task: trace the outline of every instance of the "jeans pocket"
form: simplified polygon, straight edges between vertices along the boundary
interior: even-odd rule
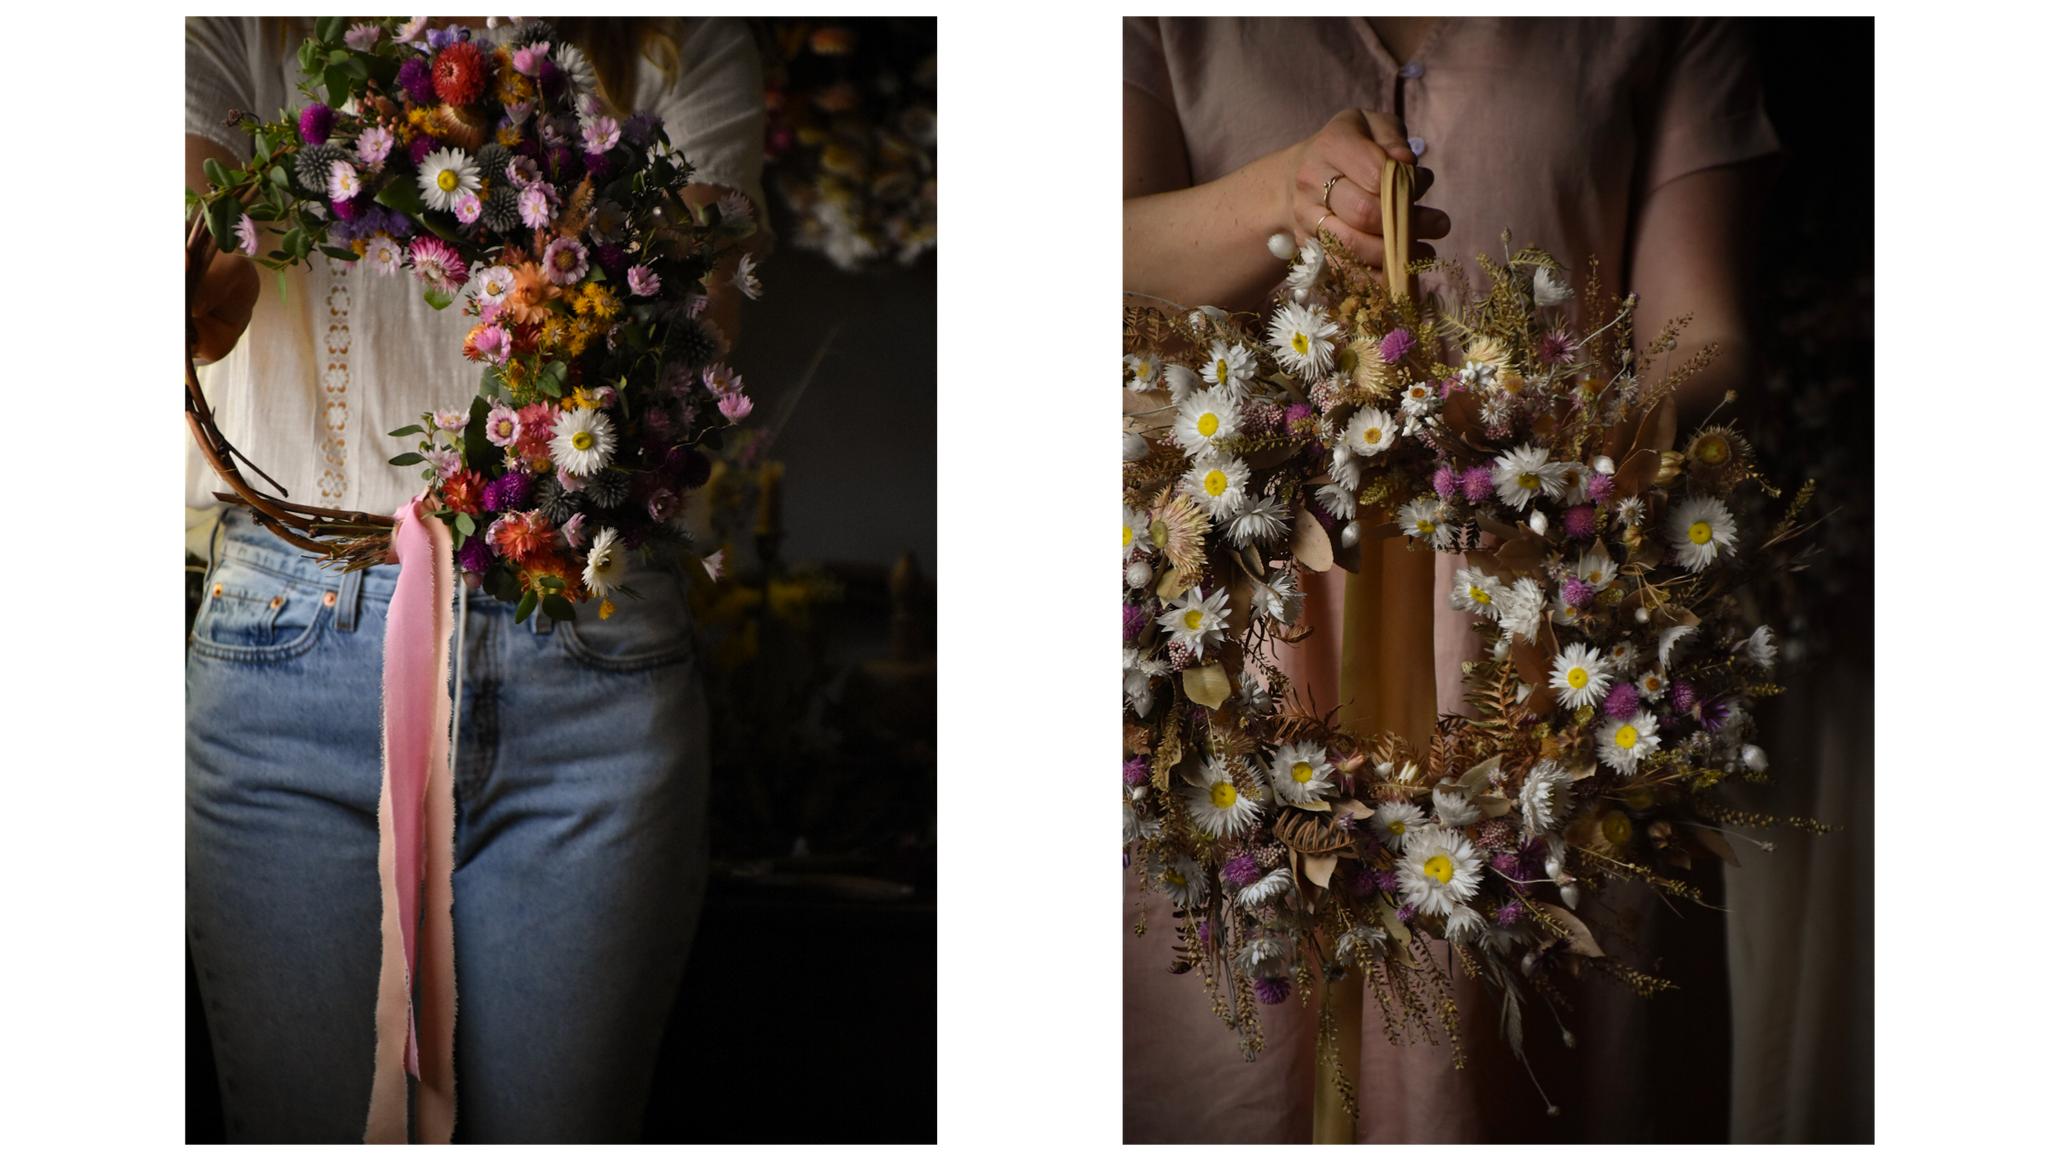
[[[283,660],[303,655],[315,645],[332,610],[324,586],[311,585],[227,558],[216,568],[192,631],[191,648],[200,654],[222,660],[266,662]]]
[[[597,617],[595,602],[579,608],[577,621],[556,623],[554,631],[568,657],[589,668],[615,672],[628,672],[675,664],[691,659],[694,654],[693,628],[681,579],[666,569],[646,567],[627,580],[641,598],[618,597],[614,614],[609,620]]]

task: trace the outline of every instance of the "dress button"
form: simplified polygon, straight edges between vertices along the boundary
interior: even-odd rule
[[[1426,67],[1421,62],[1411,61],[1402,66],[1399,72],[1400,76],[1409,79],[1416,79],[1422,77],[1426,71]]]
[[[1427,147],[1426,142],[1418,136],[1408,138],[1408,144],[1410,149],[1418,159],[1423,155]]]

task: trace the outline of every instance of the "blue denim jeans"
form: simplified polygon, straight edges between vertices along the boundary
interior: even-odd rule
[[[637,1142],[652,1069],[701,907],[706,871],[707,722],[682,581],[667,570],[639,567],[629,581],[644,599],[624,599],[612,619],[515,625],[512,605],[469,592],[458,756],[454,920],[458,1010],[455,1054],[458,1142]],[[384,627],[397,569],[386,565],[352,575],[328,570],[229,511],[187,654],[187,933],[213,1038],[229,1141],[361,1141],[371,1090],[380,945],[376,810],[380,785],[380,684]]]

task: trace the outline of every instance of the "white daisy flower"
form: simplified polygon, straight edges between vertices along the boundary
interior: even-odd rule
[[[1414,829],[1407,837],[1396,867],[1402,901],[1429,915],[1447,916],[1457,904],[1468,902],[1477,892],[1481,875],[1480,861],[1474,848],[1462,832],[1426,825]]]
[[[1240,458],[1212,453],[1196,456],[1193,464],[1182,477],[1182,487],[1201,507],[1213,522],[1220,522],[1234,515],[1244,504],[1250,470]]]
[[[1218,340],[1212,344],[1208,361],[1202,366],[1201,375],[1203,380],[1227,393],[1232,400],[1241,401],[1247,396],[1256,365],[1252,351],[1240,342],[1227,346],[1223,340]]]
[[[1573,567],[1576,576],[1591,586],[1596,592],[1607,588],[1617,578],[1616,565],[1609,555],[1604,543],[1596,542],[1592,549],[1580,555]]]
[[[1595,704],[1605,697],[1612,682],[1612,674],[1603,655],[1586,644],[1574,643],[1566,647],[1558,656],[1551,672],[1550,687],[1559,694],[1560,704],[1565,708],[1572,709]]]
[[[463,193],[480,190],[480,177],[476,165],[464,151],[453,147],[445,147],[426,154],[420,165],[417,179],[426,205],[431,209],[453,212]]]
[[[1361,457],[1354,451],[1347,440],[1340,436],[1331,449],[1330,472],[1332,483],[1352,493],[1357,491],[1363,479],[1363,466]]]
[[[1492,470],[1493,483],[1502,501],[1518,509],[1525,509],[1531,501],[1543,495],[1556,500],[1563,494],[1564,464],[1550,462],[1548,448],[1524,444],[1497,457]]]
[[[1733,556],[1736,543],[1736,529],[1732,513],[1721,501],[1709,496],[1693,496],[1677,504],[1666,519],[1667,540],[1675,547],[1678,563],[1689,571],[1699,573],[1723,554]]]
[[[1124,356],[1127,388],[1136,392],[1150,391],[1158,386],[1162,368],[1159,356],[1151,351]]]
[[[1596,748],[1601,760],[1625,775],[1632,774],[1638,762],[1658,750],[1657,718],[1645,709],[1626,719],[1607,718],[1602,721],[1597,735]]]
[[[588,477],[607,467],[616,446],[616,438],[609,417],[597,407],[562,411],[555,421],[554,433],[549,446],[554,463],[572,476]]]
[[[1168,364],[1163,367],[1162,376],[1168,388],[1172,402],[1178,405],[1191,393],[1202,389],[1203,378],[1191,368],[1178,364]]]
[[[1382,804],[1376,807],[1370,821],[1382,845],[1397,853],[1401,852],[1408,837],[1424,823],[1424,811],[1404,799]]]
[[[1287,508],[1276,497],[1258,496],[1249,499],[1237,515],[1231,518],[1225,530],[1230,542],[1241,548],[1256,543],[1273,543],[1287,533],[1289,514]]]
[[[1194,909],[1203,906],[1207,899],[1208,889],[1208,875],[1202,866],[1194,859],[1182,855],[1161,868],[1158,881],[1160,888],[1179,909]]]
[[[1158,837],[1164,831],[1160,819],[1139,813],[1130,799],[1126,798],[1123,804],[1123,842],[1126,847],[1142,840]]]
[[[1172,640],[1182,643],[1200,660],[1208,647],[1221,645],[1224,632],[1228,628],[1229,598],[1228,590],[1220,587],[1207,597],[1196,587],[1187,591],[1157,618],[1157,623],[1172,635]]]
[[[1449,598],[1450,607],[1456,610],[1480,614],[1497,621],[1501,614],[1501,603],[1505,595],[1500,581],[1476,568],[1469,567],[1456,570]]]
[[[1524,779],[1518,805],[1527,827],[1532,833],[1554,831],[1570,813],[1572,777],[1558,762],[1546,759],[1539,762]]]
[[[1406,535],[1423,540],[1439,551],[1449,550],[1454,541],[1455,529],[1449,523],[1450,509],[1443,501],[1433,496],[1424,496],[1410,501],[1399,510],[1396,517]]]
[[[1298,805],[1320,800],[1333,788],[1334,769],[1321,748],[1306,743],[1289,743],[1281,746],[1276,750],[1269,766],[1270,779],[1281,800]]]
[[[617,589],[626,569],[626,552],[620,545],[620,534],[613,528],[607,527],[600,530],[591,542],[583,575],[584,582],[594,596],[605,600]]]
[[[485,304],[498,304],[513,290],[515,282],[513,271],[503,266],[491,266],[477,272],[473,277],[476,301]]]
[[[1391,447],[1396,437],[1398,425],[1393,417],[1376,408],[1364,408],[1354,415],[1345,429],[1343,444],[1354,456],[1371,457]]]
[[[1241,431],[1241,409],[1226,391],[1218,389],[1196,392],[1187,397],[1178,408],[1174,423],[1176,440],[1193,457],[1212,450],[1216,441],[1232,438]]]
[[[1403,414],[1418,418],[1431,414],[1437,409],[1439,398],[1428,382],[1413,382],[1404,389],[1400,408]]]
[[[1290,974],[1290,962],[1293,950],[1291,942],[1284,934],[1267,929],[1250,938],[1233,959],[1235,966],[1252,976],[1259,978],[1277,978]]]
[[[1696,631],[1694,626],[1681,624],[1672,626],[1662,631],[1659,635],[1657,653],[1660,668],[1669,669],[1676,644]]]
[[[1664,696],[1666,683],[1663,675],[1652,669],[1641,674],[1634,683],[1643,700],[1658,701]]]
[[[1128,562],[1138,556],[1150,554],[1155,548],[1150,535],[1150,521],[1146,514],[1125,504],[1122,509],[1123,533],[1123,561]]]
[[[1334,482],[1319,486],[1316,493],[1318,506],[1333,516],[1341,520],[1352,519],[1357,509],[1356,490]]]
[[[1592,475],[1585,464],[1573,462],[1566,462],[1562,464],[1561,482],[1563,487],[1562,502],[1568,505],[1577,505],[1587,503],[1589,499],[1588,485]]]
[[[1766,670],[1773,669],[1778,651],[1771,629],[1767,626],[1759,626],[1741,647],[1751,662]]]
[[[1226,769],[1205,762],[1197,771],[1197,784],[1182,789],[1194,824],[1205,833],[1215,838],[1227,838],[1250,829],[1261,813],[1259,805],[1250,797],[1239,793]]]
[[[1546,605],[1544,590],[1538,581],[1528,577],[1520,577],[1506,592],[1504,598],[1499,601],[1499,622],[1506,631],[1533,642],[1540,630]]]
[[[1615,508],[1615,515],[1618,521],[1626,527],[1639,527],[1648,513],[1645,500],[1639,496],[1630,496],[1617,501]]]
[[[1301,243],[1295,262],[1285,280],[1290,289],[1297,291],[1309,291],[1321,276],[1325,263],[1324,249],[1317,239],[1308,239]]]
[[[1445,938],[1456,943],[1472,943],[1488,926],[1482,915],[1472,907],[1461,903],[1453,907],[1445,922]]]
[[[405,251],[400,245],[387,235],[380,233],[367,244],[366,256],[372,268],[381,274],[387,275],[395,273],[403,266]]]
[[[1547,268],[1539,267],[1535,272],[1532,289],[1535,304],[1541,309],[1559,305],[1571,299],[1575,293],[1570,286]]]
[[[1337,324],[1315,307],[1286,302],[1275,314],[1269,325],[1268,340],[1282,366],[1302,379],[1313,379],[1331,367],[1335,348],[1332,339],[1340,332]]]
[[[1455,828],[1475,825],[1481,820],[1481,812],[1473,805],[1462,791],[1454,786],[1439,786],[1431,791],[1437,824],[1446,828]]]
[[[1617,674],[1635,671],[1638,667],[1639,660],[1637,646],[1631,641],[1624,640],[1610,647],[1607,652],[1607,658],[1611,668]]]
[[[1170,667],[1163,661],[1142,656],[1139,648],[1125,647],[1123,651],[1124,677],[1123,694],[1130,702],[1135,713],[1141,718],[1147,716],[1153,703],[1151,679],[1170,673]]]
[[[1305,597],[1293,572],[1288,570],[1281,570],[1272,574],[1268,583],[1262,584],[1255,582],[1253,588],[1254,597],[1264,614],[1290,627],[1300,618],[1305,602]]]
[[[1248,908],[1256,907],[1293,889],[1294,879],[1289,869],[1283,865],[1268,873],[1241,890],[1236,897],[1239,904]]]

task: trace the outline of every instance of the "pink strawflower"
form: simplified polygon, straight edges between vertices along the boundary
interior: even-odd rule
[[[509,407],[501,403],[493,407],[486,419],[485,437],[493,444],[500,447],[511,447],[519,441],[521,426],[519,414]]]
[[[1381,357],[1386,363],[1393,364],[1398,362],[1414,349],[1417,340],[1404,328],[1396,328],[1384,337],[1380,344]]]
[[[572,547],[580,549],[587,546],[588,541],[585,530],[585,515],[578,511],[562,528],[563,534]]]
[[[1637,688],[1631,683],[1622,680],[1612,687],[1603,704],[1603,709],[1608,716],[1618,718],[1628,718],[1637,713],[1640,706],[1640,698]]]
[[[722,222],[735,225],[740,225],[753,221],[753,210],[750,201],[743,195],[736,193],[728,193],[720,197],[717,203]]]
[[[450,409],[436,412],[434,416],[435,425],[443,431],[458,431],[463,429],[468,421],[468,413],[464,410]]]
[[[511,335],[505,328],[495,325],[483,326],[475,337],[474,344],[480,356],[485,360],[495,365],[502,366],[508,361],[511,353]]]
[[[327,191],[329,198],[336,202],[346,201],[354,197],[362,191],[362,182],[354,166],[344,160],[337,160],[331,164]]]
[[[512,51],[512,61],[515,71],[523,75],[531,77],[537,75],[552,46],[543,40]]]
[[[365,23],[356,23],[344,34],[344,42],[349,48],[359,52],[368,52],[375,46],[383,30],[376,25]]]
[[[627,283],[631,294],[643,297],[655,297],[659,292],[661,284],[660,278],[647,265],[634,265],[627,272]]]
[[[1494,488],[1490,469],[1485,466],[1475,466],[1466,470],[1460,478],[1459,484],[1460,492],[1468,501],[1476,503],[1492,497]]]
[[[254,222],[248,213],[243,213],[236,225],[235,230],[239,242],[238,251],[252,258],[256,255],[259,242],[259,236]]]
[[[558,238],[548,244],[543,256],[543,269],[549,281],[558,285],[573,285],[589,271],[588,253],[584,246],[574,238]]]
[[[718,409],[729,421],[737,423],[751,413],[754,405],[750,399],[743,394],[736,392],[719,398]]]
[[[451,449],[436,449],[425,453],[425,459],[433,466],[438,480],[445,480],[462,470],[461,454]]]
[[[701,378],[706,389],[716,396],[724,396],[742,391],[743,385],[742,377],[734,373],[729,367],[722,363],[713,363],[702,369]]]
[[[649,495],[647,502],[647,510],[650,518],[658,523],[667,522],[679,514],[682,508],[682,498],[670,489],[662,488]]]
[[[475,190],[464,190],[456,200],[455,213],[460,223],[465,225],[474,223],[481,214],[481,201]],[[336,169],[341,168],[338,163]]]
[[[1444,499],[1450,499],[1458,492],[1459,474],[1449,465],[1438,466],[1432,477],[1432,487],[1436,495]]]
[[[423,234],[414,238],[409,249],[409,256],[415,275],[430,287],[448,294],[457,293],[467,280],[468,274],[466,265],[457,253],[445,243],[429,235]]]
[[[537,164],[531,157],[516,156],[506,166],[504,175],[516,188],[525,189],[539,180],[539,172]]]
[[[1568,363],[1576,353],[1577,344],[1565,330],[1560,329],[1547,334],[1539,338],[1535,353],[1540,362],[1552,364]]]
[[[585,149],[588,154],[602,154],[616,146],[621,136],[620,126],[617,121],[608,116],[601,115],[592,118],[583,125],[582,133]]]
[[[1589,497],[1597,502],[1605,502],[1613,497],[1615,489],[1614,476],[1595,473],[1589,480],[1587,487]]]
[[[535,181],[524,187],[517,200],[518,208],[522,223],[530,229],[541,229],[552,221],[555,215],[555,207],[552,187],[543,182]]]
[[[372,171],[377,170],[387,158],[395,142],[393,135],[381,126],[372,126],[361,133],[356,140],[355,149],[358,160]]]
[[[1568,509],[1564,514],[1564,528],[1568,537],[1579,540],[1589,539],[1595,535],[1597,529],[1594,508],[1585,504]]]

